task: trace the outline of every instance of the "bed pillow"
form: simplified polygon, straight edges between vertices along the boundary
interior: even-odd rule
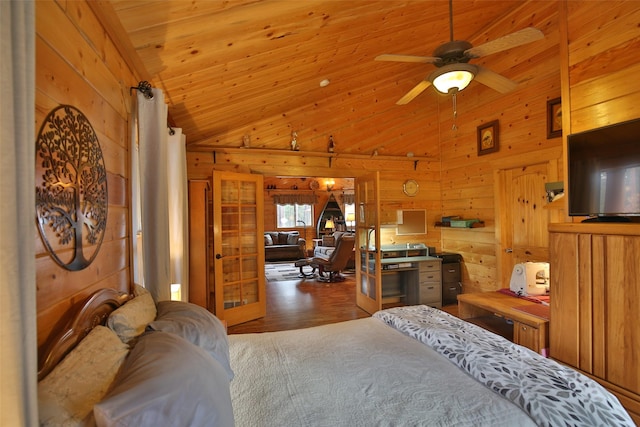
[[[146,327],[156,316],[156,305],[150,293],[143,288],[137,287],[135,292],[136,296],[114,311],[110,315],[107,322],[108,326],[117,334],[124,343],[128,343],[143,333]]]
[[[190,303],[178,301],[160,301],[157,306],[157,318],[147,326],[149,330],[170,332],[178,335],[209,352],[226,370],[230,381],[234,378],[234,374],[230,366],[229,347],[227,334],[225,325],[215,316],[203,307]]]
[[[55,368],[50,374],[38,383],[38,398],[40,426],[64,426],[83,425],[91,419],[91,412],[94,404],[100,401],[104,397],[122,365],[129,350],[127,345],[123,343],[114,332],[103,326],[96,326]]]
[[[150,331],[141,336],[127,358],[110,391],[102,401],[94,406],[94,415],[98,427],[125,426],[233,426],[234,422],[229,383],[225,369],[208,353],[177,335],[160,331]]]

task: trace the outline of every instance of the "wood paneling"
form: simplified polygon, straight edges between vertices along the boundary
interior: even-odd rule
[[[606,227],[588,224],[573,225],[555,224],[550,227],[551,319],[550,354],[553,358],[570,365],[596,378],[617,394],[623,389],[623,405],[638,419],[640,415],[640,369],[638,363],[640,344],[640,330],[636,327],[640,319],[640,288],[637,283],[640,272],[640,259],[637,255],[640,248],[640,226],[615,224]]]
[[[210,150],[214,146],[239,147],[244,134],[251,134],[253,147],[280,149],[287,148],[291,131],[297,131],[304,150],[325,152],[327,135],[334,134],[340,153],[405,155],[409,151],[419,155],[429,155],[430,148],[437,147],[439,119],[438,97],[431,89],[407,106],[399,107],[394,103],[435,67],[431,65],[374,62],[374,58],[381,53],[431,54],[436,47],[449,40],[449,3],[440,1],[354,1],[198,2],[187,5],[178,0],[161,2],[113,0],[100,5],[116,14],[154,82],[166,91],[171,116],[187,136],[190,150]],[[460,0],[453,3],[455,39],[466,39],[477,45],[534,24],[547,34],[554,22],[547,17],[556,10],[554,2]],[[537,58],[558,43],[552,37],[528,48],[513,50],[509,55],[499,54],[477,62],[489,67],[494,60],[498,69],[523,84],[535,77],[531,62],[543,62]],[[332,83],[321,89],[319,81],[326,78]]]
[[[124,67],[117,49],[105,35],[104,30],[85,2],[48,2],[37,2],[36,9],[36,132],[50,110],[61,104],[73,105],[87,117],[98,136],[107,171],[108,187],[108,208],[107,227],[99,253],[90,266],[81,271],[68,271],[57,265],[44,249],[34,222],[34,237],[36,241],[36,269],[38,324],[38,345],[44,343],[54,326],[66,320],[71,307],[85,298],[94,290],[105,287],[126,291],[130,289],[130,281],[129,156],[128,116],[129,110],[129,87],[139,81],[132,71]],[[41,179],[42,171],[36,167],[36,183]]]
[[[518,13],[508,17],[515,20],[529,19],[528,24],[544,29],[545,39],[543,45],[530,46],[538,52],[533,59],[519,64],[507,54],[501,55],[497,62],[493,56],[486,59],[487,65],[495,69],[496,63],[527,76],[517,91],[504,95],[498,95],[487,89],[481,88],[474,92],[462,93],[458,100],[457,130],[452,130],[453,119],[448,105],[441,107],[440,120],[440,139],[442,171],[442,215],[458,215],[464,218],[476,218],[485,221],[486,228],[457,230],[442,229],[442,251],[461,253],[463,257],[463,292],[471,292],[495,290],[509,282],[508,278],[500,277],[497,255],[500,245],[499,231],[494,226],[497,222],[496,218],[504,214],[495,196],[495,170],[552,161],[560,165],[562,157],[562,138],[547,139],[546,120],[546,101],[560,95],[560,74],[557,65],[558,15],[557,4],[523,3]],[[495,119],[500,123],[499,138],[500,146],[498,152],[478,157],[476,131],[478,126]],[[501,31],[498,24],[489,37]],[[509,272],[512,266],[505,266],[504,270]]]

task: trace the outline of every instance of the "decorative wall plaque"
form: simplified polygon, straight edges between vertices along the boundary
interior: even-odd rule
[[[87,118],[73,106],[61,105],[50,112],[41,126],[36,142],[36,207],[37,223],[40,235],[50,255],[60,266],[73,271],[84,269],[94,260],[99,251],[106,229],[108,199],[106,170],[102,153],[97,136]]]

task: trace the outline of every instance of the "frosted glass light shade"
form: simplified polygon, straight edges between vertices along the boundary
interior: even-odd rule
[[[474,77],[477,69],[472,65],[464,63],[458,64],[450,64],[442,67],[432,73],[429,79],[437,90],[443,94],[447,94],[452,90],[461,91],[467,87]]]

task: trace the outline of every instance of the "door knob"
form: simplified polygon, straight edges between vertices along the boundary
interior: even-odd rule
[[[217,258],[215,259],[220,259],[224,257],[222,255],[218,253],[215,257]]]

